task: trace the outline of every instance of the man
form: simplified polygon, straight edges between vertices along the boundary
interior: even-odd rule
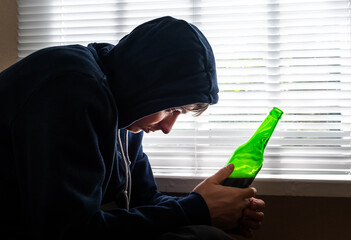
[[[126,36],[117,45],[93,43],[86,47],[77,45],[47,48],[34,53],[2,72],[0,76],[0,143],[1,235],[10,234],[11,239],[69,239],[80,238],[117,239],[147,237],[168,239],[181,238],[191,232],[192,236],[199,239],[204,231],[209,239],[229,239],[220,229],[250,234],[251,228],[258,228],[263,218],[264,201],[254,198],[256,190],[252,188],[242,189],[226,187],[219,184],[233,171],[233,166],[229,165],[204,181],[187,196],[178,198],[164,195],[158,192],[147,157],[143,152],[141,143],[143,132],[158,131],[169,133],[179,114],[191,111],[200,114],[210,105],[218,102],[215,62],[211,47],[201,32],[195,26],[168,16],[147,22],[139,26]]]

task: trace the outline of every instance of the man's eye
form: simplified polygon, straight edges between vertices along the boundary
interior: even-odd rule
[[[176,112],[181,110],[177,108],[171,108],[166,111],[172,112]]]
[[[179,113],[183,114],[187,113],[187,110],[183,108],[172,108],[167,110],[173,113]]]
[[[182,113],[182,111],[178,109],[176,109],[171,112],[173,113]]]

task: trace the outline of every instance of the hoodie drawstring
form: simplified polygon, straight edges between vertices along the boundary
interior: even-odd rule
[[[118,128],[117,136],[118,134],[118,141],[120,148],[120,149],[124,163],[125,169],[125,181],[126,181],[125,185],[124,194],[126,202],[126,209],[129,210],[129,206],[131,193],[131,180],[130,165],[131,163],[129,158],[128,149],[128,131],[126,131],[125,139],[126,153],[127,154],[125,154],[122,143],[120,134],[120,130]]]

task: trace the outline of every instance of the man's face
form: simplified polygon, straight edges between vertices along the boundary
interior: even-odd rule
[[[158,112],[145,117],[135,122],[128,127],[126,128],[130,131],[134,133],[139,133],[137,132],[143,131],[147,133],[156,131],[161,130],[164,134],[168,134],[171,130],[174,124],[178,117],[182,113],[182,109],[178,108],[174,108],[176,109],[169,109]]]

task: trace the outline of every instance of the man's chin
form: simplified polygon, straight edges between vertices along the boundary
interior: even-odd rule
[[[141,132],[143,130],[136,128],[127,128],[128,131],[136,134],[137,133]]]

